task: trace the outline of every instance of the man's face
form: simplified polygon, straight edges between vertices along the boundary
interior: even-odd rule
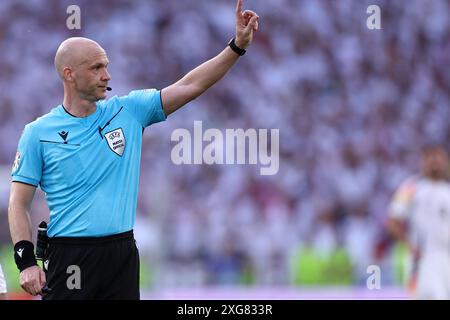
[[[447,155],[445,151],[439,148],[434,148],[424,152],[422,156],[422,168],[425,175],[433,179],[443,179],[447,177],[449,168],[449,160]]]
[[[109,61],[106,54],[103,49],[94,47],[88,50],[85,58],[81,62],[73,68],[73,78],[76,90],[80,95],[81,98],[93,102],[106,98],[106,89],[108,82],[111,78],[110,74],[108,73],[107,68]]]

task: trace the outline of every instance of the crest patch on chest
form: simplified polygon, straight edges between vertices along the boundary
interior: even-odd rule
[[[126,143],[125,138],[125,136],[122,130],[122,128],[117,128],[117,129],[107,132],[104,136],[107,142],[110,149],[115,153],[120,156],[122,156],[124,152]]]

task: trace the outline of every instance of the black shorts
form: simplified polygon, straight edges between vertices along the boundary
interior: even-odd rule
[[[48,293],[43,295],[43,300],[75,299],[80,300],[105,299],[131,299],[140,300],[139,285],[139,254],[134,240],[133,231],[123,233],[105,237],[92,237],[82,238],[60,237],[50,238],[50,245],[43,263],[48,287],[52,290]]]

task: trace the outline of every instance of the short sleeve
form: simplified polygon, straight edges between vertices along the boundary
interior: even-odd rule
[[[389,206],[389,213],[390,217],[402,220],[407,220],[410,215],[410,213],[414,198],[416,190],[416,183],[413,179],[409,179],[400,186],[395,193],[393,197]]]
[[[136,90],[132,91],[126,96],[120,97],[120,102],[122,106],[132,114],[132,115],[144,128],[158,122],[166,120],[166,116],[163,109],[160,91],[155,89],[146,89],[144,90]]]
[[[42,160],[41,148],[38,136],[34,133],[33,129],[29,124],[25,128],[19,141],[18,148],[11,172],[12,181],[25,183],[33,185],[37,187],[41,181],[43,161]]]

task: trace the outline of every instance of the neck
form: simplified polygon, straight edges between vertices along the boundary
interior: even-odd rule
[[[83,99],[77,95],[70,94],[66,91],[64,95],[63,105],[67,112],[76,117],[86,117],[92,114],[96,111],[96,102],[90,101]]]

